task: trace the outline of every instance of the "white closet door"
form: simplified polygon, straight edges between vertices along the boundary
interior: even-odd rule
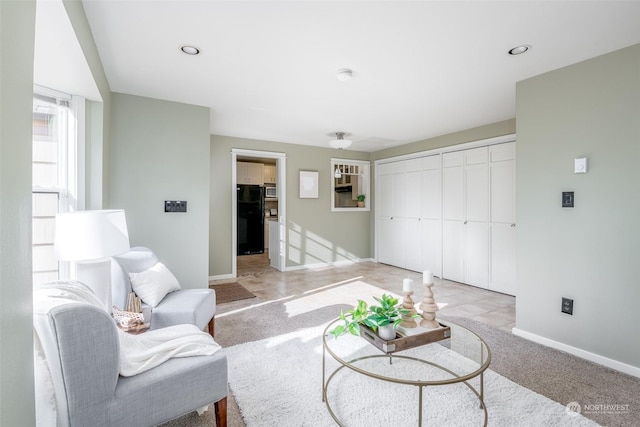
[[[487,222],[474,222],[468,221],[464,228],[464,283],[484,288],[488,288],[489,264],[489,226]]]
[[[376,251],[377,261],[383,263],[389,264],[392,258],[391,251],[392,224],[391,224],[393,188],[392,175],[392,166],[388,164],[377,165],[377,173],[376,186],[377,190],[376,199],[376,236],[377,242]]]
[[[443,154],[443,198],[443,225],[442,234],[443,246],[442,277],[452,280],[462,282],[464,281],[464,265],[463,261],[464,253],[463,240],[464,234],[464,152],[453,152]]]
[[[421,199],[422,203],[421,210],[421,214],[422,218],[433,219],[440,219],[442,214],[442,193],[440,156],[431,156],[423,159],[423,169],[421,173],[422,189],[422,195]]]
[[[453,281],[464,282],[463,243],[464,228],[463,221],[443,220],[443,233],[442,237],[443,243],[442,258],[442,277]]]
[[[419,271],[423,271],[427,270],[433,273],[435,276],[442,277],[442,176],[441,155],[437,155],[422,158],[422,202],[421,213],[422,217],[421,224],[422,256],[423,264]]]
[[[427,270],[433,273],[435,276],[442,277],[442,236],[441,231],[442,223],[440,219],[427,219],[423,218],[421,222],[422,259],[422,265],[418,271],[423,271]]]
[[[489,285],[489,289],[515,296],[516,291],[515,286],[515,228],[510,224],[493,223],[491,227],[491,280]]]
[[[422,271],[423,267],[422,238],[421,225],[422,222],[420,218],[404,218],[404,245],[404,268],[414,271]]]
[[[389,264],[403,268],[405,268],[405,240],[406,218],[395,217],[391,217],[390,224],[391,224],[390,231],[391,235],[388,240],[389,244]]]
[[[396,217],[404,217],[406,212],[407,198],[406,179],[406,175],[403,173],[395,173],[391,175],[392,183],[392,197],[390,200],[392,201],[391,206],[391,216]]]
[[[376,222],[377,244],[377,261],[381,263],[390,264],[393,258],[392,251],[392,245],[393,233],[391,217],[378,217]]]
[[[465,177],[464,191],[465,195],[464,258],[464,282],[476,286],[487,288],[489,277],[489,186],[488,150],[487,146],[465,151]]]
[[[405,211],[402,216],[409,218],[420,218],[421,216],[423,191],[422,186],[422,179],[420,171],[413,171],[411,172],[407,172],[405,176],[405,184],[403,189],[405,196]]]
[[[376,200],[377,216],[381,216],[388,217],[392,216],[392,204],[393,196],[392,175],[388,174],[383,175],[378,175],[377,180],[377,184],[378,194],[376,194]]]
[[[491,222],[506,223],[515,223],[515,160],[503,161],[497,163],[492,163],[491,168]]]
[[[451,220],[464,221],[464,182],[463,155],[462,151],[453,153],[447,153],[443,155],[444,166],[443,173],[443,220]]]
[[[421,167],[421,158],[405,160],[405,180],[403,189],[405,193],[404,228],[404,268],[414,271],[421,271],[422,265],[422,249],[421,222],[422,192]]]
[[[516,170],[515,149],[515,143],[508,143],[490,147],[491,201],[490,252],[490,276],[489,289],[512,295],[516,294],[515,277],[515,235],[516,231],[515,202],[515,174]]]

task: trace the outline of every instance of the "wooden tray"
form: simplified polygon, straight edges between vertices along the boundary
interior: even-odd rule
[[[361,336],[373,345],[386,354],[391,354],[396,352],[413,348],[446,339],[451,337],[451,330],[449,326],[440,324],[440,328],[428,330],[420,327],[409,329],[396,329],[396,338],[392,340],[385,340],[381,338],[371,329],[365,325],[360,324],[360,328]]]

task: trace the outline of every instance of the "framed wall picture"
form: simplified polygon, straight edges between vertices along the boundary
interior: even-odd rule
[[[319,171],[311,171],[299,170],[299,198],[318,198],[318,187]]]

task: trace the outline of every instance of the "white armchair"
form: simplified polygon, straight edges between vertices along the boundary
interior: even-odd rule
[[[39,416],[38,425],[67,426],[154,426],[198,410],[214,402],[217,427],[226,427],[227,398],[227,360],[223,350],[202,351],[205,346],[201,344],[196,346],[199,351],[191,351],[192,357],[173,357],[135,375],[122,376],[123,360],[130,360],[118,337],[125,332],[118,331],[114,321],[88,287],[78,282],[54,282],[42,286],[34,291],[34,328],[36,332],[36,367],[35,371],[36,401]],[[209,349],[217,344],[203,332],[191,327],[197,334],[202,335],[210,341]],[[162,335],[162,330],[141,335],[154,334],[154,340]]]
[[[202,330],[208,325],[208,331],[213,337],[215,330],[216,295],[214,290],[206,288],[207,289],[183,289],[168,293],[152,311],[150,329],[157,329],[179,324],[193,324]],[[128,296],[132,289],[130,273],[140,273],[148,270],[156,265],[159,261],[157,256],[151,249],[144,247],[133,247],[127,253],[112,258],[111,269],[112,303],[121,309],[125,308]]]

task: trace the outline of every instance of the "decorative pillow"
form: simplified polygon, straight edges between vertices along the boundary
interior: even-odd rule
[[[137,273],[129,273],[130,280],[134,292],[140,297],[142,301],[152,307],[156,307],[167,294],[181,289],[177,279],[164,264],[159,262],[147,270]]]

